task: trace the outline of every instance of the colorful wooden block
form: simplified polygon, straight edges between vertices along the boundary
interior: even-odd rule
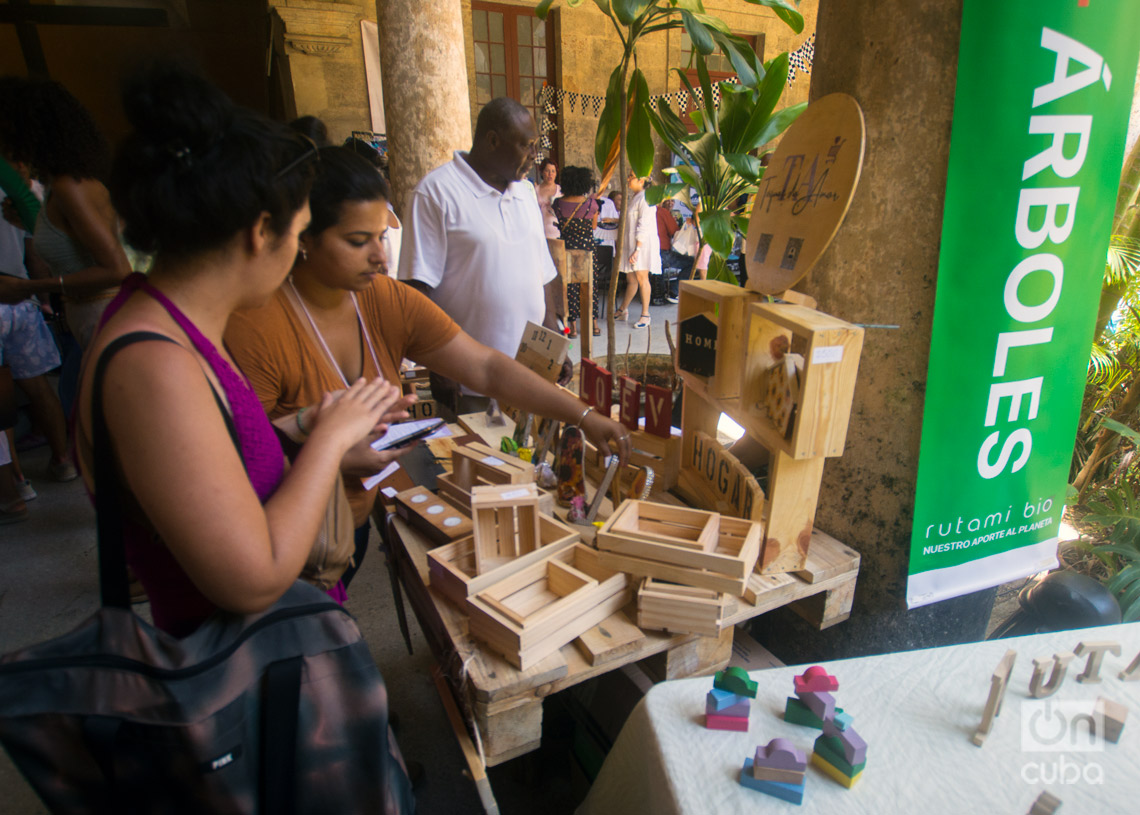
[[[818,718],[822,721],[826,721],[833,716],[835,708],[835,699],[830,693],[824,692],[806,692],[797,694],[801,702]]]
[[[1118,743],[1129,712],[1126,706],[1104,697],[1098,697],[1094,713],[1094,721],[1101,736],[1107,741],[1113,743]]]
[[[849,789],[854,786],[862,776],[862,769],[853,775],[848,775],[844,771],[837,767],[819,753],[813,753],[811,759],[811,763],[843,786]]]
[[[826,669],[821,666],[811,666],[802,674],[794,677],[794,690],[797,695],[803,692],[834,692],[838,690],[839,686],[837,678],[829,674]]]
[[[731,706],[719,709],[712,703],[706,700],[706,714],[732,717],[739,718],[747,718],[750,713],[750,708],[751,700],[745,698],[740,702]]]
[[[852,765],[857,765],[865,762],[867,747],[866,743],[853,727],[849,726],[835,736],[841,743],[845,759]]]
[[[753,770],[753,762],[752,758],[746,758],[739,777],[739,783],[743,786],[795,804],[802,804],[804,791],[806,783],[806,779],[797,784],[783,783],[775,781],[761,780],[754,777]]]
[[[772,781],[780,783],[793,784],[800,784],[804,782],[806,774],[804,770],[790,770],[771,768],[759,766],[753,763],[752,770],[752,775],[756,780],[765,781]]]
[[[641,411],[641,384],[628,376],[619,376],[619,417],[622,424],[632,431],[638,431]]]
[[[790,740],[782,738],[774,738],[766,745],[758,745],[754,757],[754,766],[759,767],[788,770],[805,771],[807,764],[807,757],[805,752],[796,747]]]
[[[745,670],[737,666],[731,666],[717,673],[714,678],[714,687],[723,690],[751,698],[756,698],[758,685],[756,681],[751,680]]]
[[[710,690],[706,696],[706,706],[710,704],[714,705],[716,712],[731,707],[740,703],[749,701],[747,697],[738,695],[734,693],[714,687]]]
[[[1104,641],[1102,642],[1081,642],[1075,650],[1075,655],[1079,658],[1087,655],[1088,659],[1084,671],[1076,677],[1078,683],[1091,684],[1098,684],[1102,681],[1098,674],[1105,653],[1111,653],[1116,656],[1120,656],[1122,652],[1120,643],[1113,641]]]
[[[746,717],[726,716],[718,714],[706,714],[706,729],[747,732],[750,720]]]
[[[784,714],[785,722],[813,728],[822,731],[825,723],[809,709],[805,704],[795,697],[788,697]],[[841,707],[835,709],[837,714],[842,711]]]
[[[647,384],[645,388],[645,432],[666,439],[671,437],[673,402],[673,394],[671,389]]]
[[[831,721],[840,731],[845,731],[849,728],[853,718],[850,714],[846,713],[840,708],[836,708]]]
[[[825,735],[821,735],[814,743],[814,752],[823,756],[829,762],[848,776],[854,776],[862,770],[866,762],[866,746],[863,744],[859,761],[850,761],[847,757],[845,744],[838,738]]]

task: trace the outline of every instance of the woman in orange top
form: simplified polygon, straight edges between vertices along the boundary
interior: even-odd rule
[[[409,359],[480,392],[536,414],[577,425],[601,449],[613,442],[624,462],[630,451],[629,434],[623,426],[599,414],[510,358],[472,339],[424,294],[385,275],[382,239],[387,226],[389,190],[385,178],[361,157],[342,147],[320,149],[316,178],[310,195],[311,223],[300,239],[300,249],[291,276],[265,307],[233,314],[226,332],[226,344],[253,385],[271,420],[300,412],[298,424],[304,427],[304,408],[317,403],[324,392],[341,388],[361,376],[397,382],[401,359]],[[347,453],[341,467],[357,530],[356,569],[366,550],[369,518],[377,489],[365,490],[360,479],[376,474],[410,448],[376,452],[366,439]],[[398,406],[405,409],[415,398],[407,396]],[[346,588],[356,570],[343,577]]]

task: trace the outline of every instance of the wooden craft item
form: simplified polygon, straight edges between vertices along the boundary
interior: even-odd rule
[[[630,621],[621,611],[615,613],[579,636],[574,642],[591,666],[603,665],[622,658],[642,646],[646,639],[644,632]]]
[[[439,417],[439,409],[436,400],[428,398],[421,398],[411,405],[408,410],[410,419],[415,420],[432,419]]]
[[[556,500],[560,506],[569,507],[575,497],[585,497],[584,442],[582,431],[574,426],[565,426],[561,435],[555,470],[558,480],[556,491]]]
[[[775,768],[757,767],[753,759],[752,774],[754,779],[760,781],[766,781],[777,782],[787,784],[803,784],[806,774],[804,771],[776,769]]]
[[[749,699],[744,696],[739,696],[731,692],[714,687],[706,694],[706,712],[711,708],[713,712],[718,712],[737,705]]]
[[[641,409],[641,384],[628,376],[619,376],[619,417],[622,424],[632,431],[638,431]]]
[[[718,636],[724,625],[723,621],[731,599],[729,595],[711,590],[673,584],[648,578],[642,583],[637,596],[637,624],[641,629],[662,630],[677,634],[696,634],[706,636]],[[726,713],[725,707],[718,707],[714,712]]]
[[[1118,743],[1129,712],[1126,706],[1104,697],[1098,697],[1094,711],[1094,720],[1099,734],[1102,738],[1111,743]]]
[[[1052,659],[1045,660],[1033,659],[1033,672],[1030,683],[1029,692],[1032,698],[1045,698],[1055,693],[1061,686],[1067,671],[1067,666],[1076,656],[1071,652],[1063,652],[1054,655]],[[1047,673],[1049,676],[1048,681],[1044,681]]]
[[[658,386],[646,384],[645,389],[645,431],[650,434],[662,438],[669,439],[672,434],[673,393],[670,389]]]
[[[772,740],[766,745],[757,746],[753,763],[755,769],[778,769],[802,772],[806,770],[808,756],[788,739],[777,738]]]
[[[605,568],[600,562],[596,551],[579,543],[565,548],[544,559],[525,568],[470,597],[468,601],[470,634],[496,651],[514,666],[524,671],[578,637],[620,609],[629,600],[629,581],[627,575]]]
[[[822,735],[815,740],[813,747],[814,754],[824,759],[829,764],[845,776],[851,778],[862,772],[866,764],[865,755],[858,761],[851,761],[847,756],[847,750],[838,738]]]
[[[972,742],[979,747],[983,745],[986,737],[992,728],[994,719],[1000,714],[1003,699],[1017,654],[1015,650],[1010,649],[1006,652],[992,676],[990,690],[983,714],[982,720],[972,738]]]
[[[754,699],[757,693],[758,683],[750,678],[747,671],[738,666],[731,666],[716,673],[714,677],[714,688],[728,691],[738,695]]]
[[[1055,815],[1061,804],[1061,799],[1047,792],[1043,791],[1035,800],[1029,812],[1029,815]]]
[[[452,468],[453,481],[474,486],[487,485],[532,483],[534,479],[534,466],[508,456],[482,443],[473,442],[467,445],[455,448],[452,455]]]
[[[472,533],[472,521],[454,507],[425,488],[417,486],[399,493],[395,496],[396,514],[428,538],[433,544],[442,545]]]
[[[760,524],[684,507],[629,500],[623,503],[597,532],[596,544],[602,552],[604,562],[623,571],[689,586],[741,595],[758,557],[762,532]]]
[[[794,458],[835,457],[843,453],[863,341],[863,328],[801,305],[757,302],[748,306],[743,336],[747,352],[741,360],[740,404],[733,414],[752,436],[770,450],[779,450]],[[794,376],[789,359],[796,364]]]
[[[472,516],[476,573],[482,574],[520,556],[538,549],[540,545],[538,487],[532,483],[474,487],[472,491]]]
[[[571,345],[570,340],[557,332],[528,320],[515,358],[518,362],[553,383],[557,381]]]
[[[849,773],[837,766],[823,753],[816,750],[811,757],[811,763],[838,783],[850,790],[862,777],[862,769]]]
[[[802,805],[806,783],[804,774],[800,773],[798,782],[781,782],[769,776],[773,773],[784,773],[788,771],[759,770],[764,777],[759,779],[752,757],[746,757],[738,778],[740,785],[779,799],[798,805]]]
[[[677,370],[687,382],[699,382],[711,398],[733,399],[740,395],[743,358],[752,351],[745,344],[746,315],[748,307],[761,299],[755,293],[734,285],[718,281],[683,281],[679,288],[678,319]]]
[[[683,460],[678,482],[680,494],[695,506],[734,517],[758,521],[762,518],[765,504],[764,494],[756,479],[742,463],[707,433],[698,430],[690,436],[690,455]]]
[[[814,100],[784,134],[770,161],[754,201],[744,254],[748,276],[747,288],[767,294],[776,294],[791,288],[810,271],[835,235],[849,206],[860,176],[865,140],[863,113],[852,96],[836,93]]]
[[[747,716],[729,716],[718,714],[705,714],[706,729],[743,732],[747,732],[749,727],[749,720]]]
[[[1129,666],[1118,674],[1118,678],[1122,681],[1140,681],[1140,653],[1138,653]]]
[[[619,475],[623,490],[619,499],[614,502],[615,507],[628,497],[642,497],[642,488],[635,489],[634,478],[637,473],[634,468],[642,468],[653,472],[653,480],[648,486],[655,493],[668,490],[676,485],[681,466],[682,440],[680,436],[671,436],[664,438],[639,430],[630,433],[632,452],[629,461],[630,467],[625,468]],[[587,442],[586,451],[586,473],[592,480],[597,481],[603,477],[610,450],[599,450]]]
[[[835,707],[835,699],[829,692],[807,692],[797,693],[798,698],[812,713],[815,716],[822,721],[826,721],[834,715]]]
[[[797,694],[809,692],[835,692],[840,688],[837,678],[829,674],[825,668],[817,665],[807,668],[804,673],[794,678],[794,689]]]
[[[539,514],[540,546],[535,550],[481,573],[476,569],[474,536],[470,535],[446,545],[431,550],[427,552],[430,584],[434,590],[445,596],[455,604],[465,609],[467,598],[498,582],[506,577],[579,541],[580,537],[577,531],[548,515]]]
[[[1099,674],[1105,652],[1118,656],[1122,653],[1120,643],[1113,641],[1102,641],[1100,642],[1080,642],[1074,653],[1077,658],[1088,656],[1087,662],[1084,671],[1076,677],[1077,681],[1084,684],[1098,684],[1102,681]]]
[[[620,461],[618,455],[614,455],[609,458],[609,463],[604,476],[587,511],[584,519],[585,523],[592,525],[606,496],[606,492],[614,481],[615,477],[620,466]]]

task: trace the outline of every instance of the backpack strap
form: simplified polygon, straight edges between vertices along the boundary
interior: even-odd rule
[[[156,332],[139,331],[122,335],[107,345],[97,361],[93,380],[92,403],[92,432],[100,591],[102,606],[129,609],[131,604],[124,542],[125,538],[125,520],[122,508],[122,496],[125,490],[115,464],[116,460],[105,418],[103,394],[103,383],[107,365],[116,353],[132,344],[149,341],[161,341],[179,344],[172,338]],[[212,383],[207,380],[235,447],[240,450],[233,420]]]

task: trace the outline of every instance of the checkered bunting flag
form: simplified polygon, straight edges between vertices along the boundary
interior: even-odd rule
[[[814,57],[814,46],[815,34],[813,33],[801,46],[789,55],[789,66],[788,83],[793,83],[798,73],[811,74]]]
[[[547,151],[552,149],[552,143],[548,136],[543,135],[540,140],[540,148]]]

